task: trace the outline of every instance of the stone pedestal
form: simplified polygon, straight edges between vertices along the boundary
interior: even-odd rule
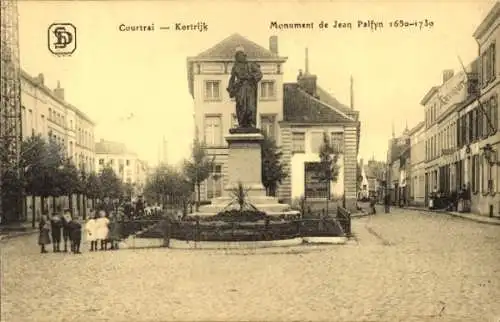
[[[228,164],[228,184],[225,188],[224,196],[231,196],[233,190],[241,182],[249,197],[262,197],[266,195],[264,186],[262,184],[261,175],[262,171],[261,162],[262,155],[261,150],[261,144],[264,139],[263,135],[259,133],[233,133],[225,137],[229,145]]]
[[[212,199],[212,204],[200,207],[199,212],[194,215],[214,215],[223,210],[233,199],[233,190],[241,182],[247,194],[247,201],[252,204],[260,210],[264,211],[270,215],[279,215],[286,214],[290,207],[288,204],[280,204],[275,197],[266,196],[266,192],[261,180],[262,172],[262,158],[261,145],[264,138],[258,129],[231,129],[229,135],[225,137],[229,145],[228,162],[228,183],[224,190],[222,197]]]

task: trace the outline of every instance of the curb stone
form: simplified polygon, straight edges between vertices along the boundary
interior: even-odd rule
[[[30,230],[26,231],[13,233],[9,233],[4,235],[0,235],[0,242],[3,242],[13,238],[25,236],[33,234],[38,233],[38,230]]]
[[[479,223],[491,225],[500,225],[500,220],[497,222],[488,221],[481,218],[475,218],[467,216],[465,216],[451,212],[447,211],[435,210],[430,210],[425,208],[407,207],[406,207],[402,209],[406,209],[414,211],[421,211],[435,213],[440,213],[444,214],[458,218],[461,218],[466,220],[473,221]],[[486,217],[489,218],[491,217]]]

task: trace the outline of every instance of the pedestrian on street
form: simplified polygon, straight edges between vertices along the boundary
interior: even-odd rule
[[[109,220],[106,216],[106,212],[104,210],[100,210],[99,213],[99,217],[96,221],[97,240],[100,241],[100,251],[108,249],[107,248],[107,243],[109,231]]]
[[[111,244],[110,250],[111,249],[112,250],[116,249],[120,249],[118,244],[121,238],[121,222],[122,214],[119,212],[113,212],[110,218],[109,229],[109,240]]]
[[[51,244],[50,235],[50,224],[48,220],[47,215],[42,215],[42,217],[39,223],[39,233],[38,244],[40,245],[41,249],[41,253],[47,253],[47,251],[44,246]]]
[[[71,220],[68,225],[69,226],[71,246],[71,251],[75,254],[81,254],[80,249],[81,240],[82,232],[82,227],[80,223],[78,222],[76,218],[71,218]]]
[[[374,196],[372,196],[370,200],[370,205],[372,213],[372,214],[376,214],[376,197]]]
[[[62,251],[66,252],[68,251],[67,247],[68,242],[71,243],[70,238],[70,229],[69,224],[71,220],[71,214],[69,210],[67,208],[64,212],[62,224],[63,237],[64,245],[64,250]]]
[[[63,224],[62,221],[60,214],[56,213],[51,217],[50,223],[53,248],[53,252],[60,252],[61,232]]]
[[[91,212],[90,217],[90,218],[85,225],[86,240],[90,242],[90,251],[97,251],[97,225],[96,221],[97,217],[97,213],[95,212]]]

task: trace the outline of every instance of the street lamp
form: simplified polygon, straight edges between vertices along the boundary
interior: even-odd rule
[[[500,162],[497,160],[496,155],[496,150],[494,150],[492,146],[488,142],[482,149],[486,160],[490,165],[491,166],[496,165],[500,165]]]

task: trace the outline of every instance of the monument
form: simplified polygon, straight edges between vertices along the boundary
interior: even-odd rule
[[[236,106],[236,114],[238,122],[238,126],[229,130],[229,134],[225,138],[229,145],[228,160],[228,184],[224,189],[222,197],[214,198],[210,205],[202,206],[196,215],[214,215],[227,209],[233,200],[232,192],[240,183],[246,191],[248,201],[259,210],[269,215],[282,215],[299,214],[291,210],[289,205],[279,203],[276,197],[266,196],[266,191],[262,183],[262,169],[261,164],[262,160],[261,145],[264,138],[257,126],[258,85],[263,76],[259,64],[247,60],[247,55],[242,47],[237,47],[235,54],[235,62],[232,68],[227,90],[231,98],[235,98]]]

